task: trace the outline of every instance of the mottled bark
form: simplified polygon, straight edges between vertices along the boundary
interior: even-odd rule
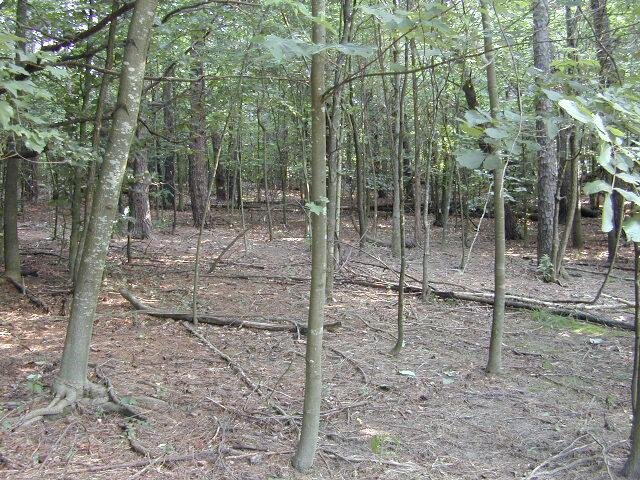
[[[195,65],[193,69],[193,76],[199,79],[191,84],[191,142],[189,160],[188,182],[193,222],[194,226],[198,227],[202,224],[208,225],[210,219],[205,219],[205,205],[207,194],[207,184],[208,174],[207,170],[205,129],[206,119],[204,108],[205,96],[205,82],[203,78],[204,66],[199,51],[204,47],[203,42],[197,41],[192,49]]]
[[[555,138],[549,138],[544,120],[552,115],[552,108],[551,101],[542,92],[538,92],[535,102],[536,118],[536,138],[539,148],[537,152],[538,172],[538,235],[537,256],[538,264],[545,255],[552,259],[556,232],[554,227],[555,207],[555,197],[558,179],[558,168],[556,154],[556,143]],[[545,77],[551,70],[551,47],[548,28],[548,0],[533,0],[534,47],[534,65],[541,72],[536,81],[541,87],[544,83]]]
[[[151,214],[149,198],[149,187],[150,181],[148,169],[147,149],[144,138],[139,137],[141,130],[139,130],[138,144],[136,150],[130,157],[130,162],[133,175],[133,181],[128,193],[130,209],[129,215],[132,219],[129,226],[129,232],[132,238],[139,239],[147,239],[151,237],[152,227]]]
[[[95,313],[120,191],[134,131],[137,121],[150,34],[157,0],[137,0],[129,28],[121,70],[117,104],[114,111],[110,135],[95,192],[90,220],[87,230],[84,251],[79,264],[78,279],[71,310],[59,374],[54,385],[57,398],[71,398],[82,395],[87,384],[87,372],[89,352]]]
[[[4,259],[5,276],[21,282],[21,266],[18,231],[17,225],[20,182],[21,156],[17,154],[18,145],[9,141],[9,158],[5,161],[4,180],[3,225]],[[16,4],[16,22],[15,33],[17,37],[24,38],[25,30],[25,23],[27,19],[27,0],[18,0]],[[24,50],[25,46],[24,42],[18,42],[16,46],[18,50]],[[18,64],[20,56],[15,56]]]
[[[163,206],[166,208],[176,208],[176,187],[175,183],[176,157],[176,153],[172,144],[166,146],[167,152],[164,158],[163,193]],[[175,118],[174,111],[173,82],[164,82],[162,91],[163,111],[164,126],[165,132],[168,138],[173,138],[175,134]],[[167,75],[172,75],[174,69],[173,67],[168,70]]]

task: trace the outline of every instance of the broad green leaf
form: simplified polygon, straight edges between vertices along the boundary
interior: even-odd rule
[[[553,101],[557,101],[563,98],[562,94],[559,93],[555,91],[547,89],[542,89],[542,90],[549,99],[549,100]]]
[[[0,100],[0,125],[3,128],[7,128],[12,117],[14,113],[13,109],[9,103],[3,100]]]
[[[588,114],[582,111],[579,107],[574,101],[567,99],[563,99],[558,101],[558,105],[564,110],[572,117],[582,123],[589,124],[594,124],[593,119],[590,113]]]
[[[608,173],[613,174],[615,173],[615,169],[612,164],[612,146],[607,143],[602,144],[600,152],[597,158],[597,163],[603,167]]]
[[[472,150],[466,149],[468,150],[459,150],[455,152],[456,160],[460,166],[470,169],[475,169],[479,168],[482,164],[485,158],[485,154],[481,151],[476,149]]]
[[[610,184],[602,180],[596,180],[591,182],[586,183],[583,188],[585,194],[590,195],[601,192],[605,192],[609,193],[613,190]]]
[[[490,127],[485,129],[485,133],[491,138],[496,139],[504,139],[509,137],[509,133],[505,130],[501,128],[498,128]]]
[[[598,113],[593,116],[594,123],[598,134],[601,139],[606,142],[610,142],[611,139],[605,126],[601,116]]]
[[[606,233],[612,231],[614,227],[613,220],[613,203],[611,194],[607,194],[604,201],[602,219],[602,225],[601,230]]]
[[[637,194],[628,190],[622,189],[617,187],[613,189],[618,192],[623,196],[626,201],[628,201],[632,202],[638,206],[640,206],[640,195]]]
[[[626,219],[623,223],[623,228],[628,240],[632,241],[637,243],[640,242],[640,215],[633,215],[635,216]]]
[[[493,170],[499,167],[501,163],[501,160],[498,154],[493,153],[488,155],[487,155],[485,160],[483,164],[483,167],[488,170]]]
[[[483,124],[490,120],[490,117],[485,116],[480,112],[476,110],[468,110],[465,114],[465,119],[468,124],[472,126]]]
[[[460,125],[460,130],[472,138],[477,139],[481,138],[483,133],[483,130],[477,127],[469,125],[467,122],[461,122]]]
[[[640,175],[636,173],[631,173],[619,172],[616,176],[625,182],[635,185],[640,185]]]

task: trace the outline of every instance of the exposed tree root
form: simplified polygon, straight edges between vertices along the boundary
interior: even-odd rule
[[[30,303],[48,313],[50,311],[48,307],[40,298],[35,295],[29,290],[21,283],[15,279],[9,276],[5,276],[6,280],[10,283],[17,289],[19,293],[23,295],[28,299]]]
[[[197,318],[199,322],[219,326],[230,326],[278,332],[279,331],[287,331],[295,333],[306,334],[307,330],[307,326],[290,319],[276,318],[270,318],[258,317],[263,321],[247,320],[240,318],[231,318],[211,315],[206,314],[199,314]],[[162,311],[153,309],[143,303],[130,292],[123,288],[119,293],[126,299],[137,309],[148,315],[159,318],[168,318],[180,321],[192,321],[193,317],[192,313],[171,311]],[[329,331],[333,331],[342,325],[340,321],[325,323],[324,328]],[[274,322],[280,322],[280,324],[272,323]]]
[[[78,394],[77,389],[66,386],[58,386],[56,389],[56,394],[53,400],[48,406],[34,410],[28,413],[21,418],[15,428],[18,428],[32,424],[45,417],[62,414],[65,408],[69,407],[75,404],[78,398]]]
[[[134,406],[123,403],[115,391],[109,378],[103,373],[99,367],[96,367],[95,371],[97,378],[101,380],[106,386],[106,392],[110,402],[114,404],[117,408],[118,413],[126,417],[132,417],[142,421],[146,421],[145,416]]]

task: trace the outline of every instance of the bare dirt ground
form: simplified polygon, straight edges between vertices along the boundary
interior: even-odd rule
[[[118,292],[124,286],[150,306],[189,310],[196,233],[185,212],[174,236],[168,227],[157,228],[153,240],[134,243],[133,263],[127,265],[122,238],[113,241],[91,349],[91,363],[107,375],[121,398],[143,410],[146,422],[132,422],[84,403],[64,416],[11,431],[23,413],[47,403],[63,345],[68,297],[65,249],[51,239],[51,214],[28,207],[19,225],[25,265],[39,271],[36,278],[28,277],[27,286],[48,304],[52,312],[45,314],[7,284],[0,287],[0,478],[13,479],[305,479],[511,479],[615,479],[627,453],[630,424],[630,382],[633,339],[631,333],[558,318],[544,312],[508,311],[504,346],[505,374],[491,377],[484,375],[491,318],[491,306],[433,299],[425,306],[413,295],[408,299],[405,349],[396,358],[387,354],[395,341],[396,293],[338,282],[334,302],[326,308],[327,321],[341,321],[341,327],[325,334],[325,379],[320,445],[314,472],[303,476],[289,467],[302,409],[305,339],[297,334],[201,325],[196,330],[244,371],[257,388],[251,389],[224,360],[176,320],[152,318],[135,310]],[[297,277],[309,277],[310,255],[301,219],[292,214],[288,228],[279,226],[272,242],[262,226],[248,233],[248,252],[239,241],[211,276],[202,275],[199,290],[199,311],[240,318],[261,316],[305,321],[309,284]],[[603,278],[604,242],[594,222],[586,228],[587,249],[570,252],[571,276],[560,285],[543,283],[536,272],[533,247],[511,242],[508,254],[508,292],[540,298],[591,299]],[[492,288],[492,224],[485,219],[465,274],[458,272],[461,251],[458,226],[453,224],[445,243],[440,228],[433,229],[431,278],[445,289],[484,291]],[[215,228],[205,234],[202,272],[240,230],[238,217],[218,209]],[[374,266],[375,259],[345,247],[339,279],[358,275],[394,281],[393,273]],[[632,272],[618,269],[605,293],[632,302]],[[609,297],[602,298],[602,312],[611,318],[630,320],[630,313]],[[410,273],[419,277],[421,251],[409,250]],[[385,247],[371,247],[368,253],[394,264]],[[356,241],[349,221],[342,226],[345,238]],[[141,444],[149,457],[134,452],[130,444]]]

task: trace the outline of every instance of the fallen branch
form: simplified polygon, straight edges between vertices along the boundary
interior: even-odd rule
[[[229,244],[224,247],[220,253],[212,263],[209,268],[208,273],[212,273],[220,262],[225,253],[229,251],[236,242],[241,238],[246,235],[246,233],[253,227],[249,226],[239,233]]]
[[[363,378],[364,383],[368,385],[368,378],[363,368],[352,358],[348,356],[341,351],[333,347],[329,346],[327,348],[353,365]]]
[[[151,465],[170,463],[185,461],[207,460],[212,461],[218,458],[218,452],[213,450],[203,450],[203,451],[186,454],[174,454],[153,458],[140,459],[136,461],[105,465],[97,465],[86,468],[66,472],[72,474],[77,474],[87,472],[96,472],[121,469],[136,468]]]
[[[306,334],[307,330],[307,326],[290,319],[257,317],[262,321],[251,320],[242,318],[233,318],[217,316],[204,313],[198,315],[198,322],[219,326],[229,326],[276,332],[291,332],[295,333]],[[193,318],[192,314],[187,312],[167,311],[156,310],[145,304],[126,289],[122,289],[120,293],[127,300],[138,310],[148,315],[158,318],[166,318],[181,321],[187,321],[192,322]],[[342,325],[340,321],[325,323],[324,328],[329,331],[334,331]],[[281,322],[279,324],[271,322]]]
[[[260,386],[251,380],[240,366],[227,355],[212,344],[206,337],[196,330],[196,328],[184,320],[183,325],[186,329],[203,342],[206,346],[217,354],[220,358],[224,360],[227,364],[240,378],[251,391],[252,392],[256,392],[261,398],[265,398],[261,390]],[[293,422],[292,417],[276,402],[271,402],[268,396],[266,400],[269,406],[277,412],[287,418],[289,423]]]
[[[632,331],[634,328],[633,324],[595,315],[591,313],[575,309],[558,306],[549,302],[522,297],[507,295],[505,303],[506,307],[531,310],[538,310],[543,309],[552,314],[562,316],[569,317],[591,323]],[[448,291],[439,290],[429,285],[430,290],[437,298],[459,300],[491,305],[493,305],[493,293],[479,293]],[[349,283],[373,288],[398,290],[398,285],[393,283],[355,279],[342,279],[342,283]],[[417,286],[407,285],[405,287],[405,292],[418,294],[422,292],[422,288]]]
[[[29,301],[29,302],[45,311],[47,314],[50,311],[47,305],[40,299],[36,296],[21,283],[14,279],[6,275],[5,279],[14,286],[20,294],[24,295]]]

